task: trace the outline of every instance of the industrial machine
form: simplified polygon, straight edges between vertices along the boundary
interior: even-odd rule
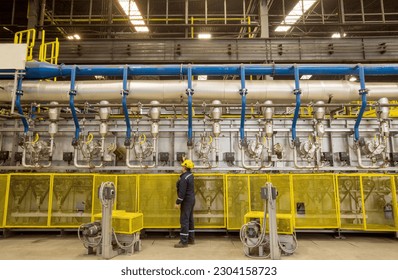
[[[116,189],[113,182],[103,182],[98,191],[98,196],[102,206],[102,217],[101,221],[95,221],[91,223],[83,224],[79,227],[78,234],[79,238],[87,249],[89,254],[95,253],[102,256],[105,259],[109,259],[123,253],[133,253],[141,250],[140,232],[135,232],[132,234],[120,234],[112,227],[112,219],[120,219],[120,216],[113,216],[112,214],[114,203],[116,196]]]
[[[240,230],[240,238],[243,244],[245,255],[252,258],[270,258],[274,260],[280,259],[281,255],[281,251],[286,254],[293,254],[298,247],[298,243],[295,234],[291,235],[278,235],[276,207],[276,200],[278,193],[276,188],[270,183],[266,183],[266,185],[261,188],[261,196],[264,201],[264,210],[262,214],[264,216],[260,219],[255,219],[243,225]]]
[[[116,202],[117,210],[144,213],[145,228],[175,228],[179,227],[178,216],[170,202],[175,199],[175,183],[182,158],[189,157],[195,164],[197,225],[204,228],[239,230],[247,213],[260,210],[255,208],[261,203],[256,190],[258,177],[279,187],[287,181],[280,193],[278,214],[290,215],[283,219],[288,233],[294,228],[398,232],[396,172],[398,139],[396,83],[365,82],[365,76],[398,75],[397,66],[392,64],[354,65],[279,65],[275,64],[207,65],[57,65],[41,62],[23,62],[23,66],[0,66],[0,170],[4,179],[0,189],[6,198],[0,207],[3,217],[0,228],[75,228],[80,224],[92,221],[97,212],[95,197],[98,176],[114,176],[115,187],[128,194]],[[301,75],[357,75],[360,83],[343,80],[300,80]],[[251,76],[259,78],[266,76],[295,78],[293,80],[247,79]],[[193,78],[199,75],[210,75],[219,79],[199,80]],[[312,183],[303,184],[300,175]],[[70,178],[63,183],[62,173]]]

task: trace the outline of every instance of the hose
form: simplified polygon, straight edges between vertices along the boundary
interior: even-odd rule
[[[87,140],[85,144],[87,145],[91,143],[93,139],[93,134],[91,133],[89,133],[87,139]]]
[[[115,232],[113,228],[112,229],[112,233],[118,246],[122,249],[127,250],[133,246],[136,242],[136,236],[134,233],[133,237],[134,236],[133,240],[130,244],[126,245],[122,245],[119,241]]]
[[[129,90],[127,88],[128,68],[126,65],[123,70],[123,88],[121,93],[122,95],[122,103],[123,111],[125,119],[126,127],[126,133],[125,146],[130,146],[131,132],[131,127],[128,110],[127,105],[127,95],[129,94]]]
[[[146,138],[147,139],[145,134],[141,134],[138,139],[139,140],[139,144],[141,145],[145,143],[146,142]],[[143,139],[143,140],[140,139],[144,138]]]
[[[18,112],[21,117],[21,120],[23,124],[24,128],[24,132],[25,136],[28,132],[29,130],[29,125],[24,115],[23,110],[21,104],[21,96],[23,95],[22,86],[22,78],[19,78],[18,81],[16,93],[15,105],[16,105]]]
[[[38,142],[40,138],[39,133],[36,133],[35,136],[35,138],[32,143],[33,144]]]

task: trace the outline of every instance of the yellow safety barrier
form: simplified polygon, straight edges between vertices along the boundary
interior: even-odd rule
[[[146,174],[142,175],[139,175],[138,204],[138,211],[144,214],[144,228],[180,228],[179,217],[179,210],[175,209],[176,193],[176,184],[179,175],[175,174],[169,175],[170,174],[154,175]]]
[[[335,184],[334,176],[331,174],[297,174],[292,176],[294,199],[294,205],[296,214],[295,223],[295,228],[306,229],[319,229],[338,228],[338,211],[336,199],[337,197],[337,190]]]
[[[26,43],[27,45],[27,61],[29,61],[33,60],[33,49],[35,45],[36,35],[36,30],[34,29],[30,29],[21,31],[15,33],[14,38],[14,44],[19,44]]]
[[[249,175],[226,175],[226,187],[227,225],[227,229],[232,230],[239,230],[244,223],[244,215],[248,212],[250,208],[249,203]]]
[[[219,174],[195,174],[195,195],[196,199],[195,206],[195,216],[194,214],[195,227],[200,228],[225,228],[226,226],[225,216],[226,212],[225,203],[225,193],[224,176]]]
[[[6,202],[7,206],[5,215],[6,219],[5,223],[5,227],[18,228],[18,227],[27,228],[44,228],[49,226],[49,206],[51,202],[49,200],[50,196],[49,194],[51,186],[51,174],[42,174],[38,175],[26,174],[12,174],[10,177],[9,184],[7,190],[8,195],[6,198]]]
[[[0,228],[3,228],[4,226],[5,216],[4,218],[5,209],[5,205],[7,194],[7,188],[9,177],[8,175],[0,175]]]
[[[52,179],[53,179],[51,194],[51,206],[49,214],[50,218],[50,227],[75,228],[83,223],[87,223],[91,221],[93,205],[93,183],[94,185],[93,175],[87,174],[82,175],[74,174],[55,174]]]
[[[137,204],[138,198],[138,175],[117,175],[117,184],[116,205],[116,209],[125,210],[129,212],[138,212],[138,202]]]
[[[397,192],[398,176],[372,173],[360,174],[204,174],[196,173],[195,178],[196,204],[194,210],[196,228],[238,230],[247,221],[254,218],[262,219],[264,203],[260,195],[260,188],[270,181],[279,190],[276,203],[278,231],[282,233],[291,233],[296,229],[333,229],[371,231],[398,231],[398,213]],[[114,181],[117,191],[114,210],[121,214],[117,225],[120,232],[130,232],[136,229],[132,223],[133,218],[137,216],[123,213],[141,213],[143,217],[143,228],[179,228],[179,210],[174,208],[176,197],[176,182],[180,174],[143,174],[121,175],[110,174],[19,173],[0,175],[0,227],[7,228],[76,228],[80,225],[94,220],[96,216],[101,214],[101,205],[97,197],[98,189],[102,182]]]

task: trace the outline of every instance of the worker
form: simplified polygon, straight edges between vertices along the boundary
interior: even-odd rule
[[[174,245],[175,248],[183,248],[188,246],[188,244],[195,244],[193,211],[195,203],[194,182],[194,177],[191,171],[194,167],[194,165],[192,161],[186,158],[181,165],[182,167],[182,173],[176,185],[177,187],[177,198],[175,206],[178,209],[180,209],[180,222],[181,226],[180,235],[180,242]]]

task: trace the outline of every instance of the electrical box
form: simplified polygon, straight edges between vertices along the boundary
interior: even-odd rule
[[[266,186],[267,187],[262,187],[260,190],[261,194],[261,198],[265,200],[268,199],[269,195],[268,194],[268,187]],[[271,197],[274,201],[277,197],[278,195],[278,192],[276,188],[275,187],[271,187]]]
[[[390,153],[390,161],[392,166],[397,166],[398,160],[398,153]]]
[[[321,159],[324,162],[329,162],[332,166],[333,160],[333,154],[328,152],[324,152],[323,154],[322,152]]]
[[[165,152],[160,152],[159,155],[159,161],[162,162],[167,162],[165,163],[169,162],[169,153]]]
[[[63,161],[65,161],[69,163],[73,161],[73,153],[71,152],[67,152],[63,153]]]
[[[6,161],[9,157],[10,152],[8,151],[1,151],[0,154],[0,160],[2,161]]]
[[[297,202],[296,205],[296,213],[300,215],[304,215],[305,213],[305,206],[304,202]]]
[[[186,157],[186,156],[185,152],[177,152],[176,154],[176,158],[178,162],[183,162],[185,157]]]
[[[21,163],[22,161],[22,152],[16,152],[14,155],[14,157],[15,161]]]
[[[339,152],[338,155],[338,159],[339,157],[340,162],[346,162],[348,164],[350,161],[348,153],[343,152]]]
[[[228,153],[224,153],[224,161],[229,163],[233,163],[235,161],[235,157],[233,152],[226,152]]]

